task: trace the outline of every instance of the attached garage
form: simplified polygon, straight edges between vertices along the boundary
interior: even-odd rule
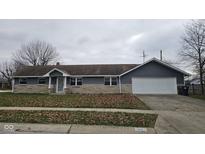
[[[184,71],[169,64],[160,60],[154,58],[150,60],[140,65],[139,65],[132,69],[120,75],[120,81],[122,92],[126,92],[136,94],[178,94],[178,87],[181,87],[185,85],[184,78],[190,75]]]
[[[132,90],[133,94],[177,94],[177,86],[176,77],[156,78],[145,78],[134,77],[136,78],[132,78]]]

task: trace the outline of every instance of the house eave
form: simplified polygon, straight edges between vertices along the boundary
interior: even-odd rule
[[[53,69],[49,71],[49,72],[42,76],[45,77],[49,77],[51,72],[56,71],[57,71],[63,74],[63,76],[70,76],[70,75],[63,71],[57,68],[53,68]]]
[[[120,75],[64,75],[67,77],[117,77]],[[42,75],[44,76],[13,76],[13,78],[29,78],[42,77],[50,77],[48,76]]]
[[[12,78],[31,78],[40,77],[44,77],[42,76],[12,76]]]

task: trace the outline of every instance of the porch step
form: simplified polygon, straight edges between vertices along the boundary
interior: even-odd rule
[[[63,92],[59,93],[50,93],[50,95],[65,95],[65,93]]]

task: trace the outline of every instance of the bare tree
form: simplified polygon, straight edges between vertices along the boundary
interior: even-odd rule
[[[179,53],[183,58],[183,60],[187,60],[186,61],[191,63],[193,67],[194,71],[199,73],[200,79],[201,90],[202,94],[204,94],[204,90],[203,83],[204,85],[203,79],[205,63],[205,25],[204,21],[200,20],[193,20],[193,21],[185,26],[185,33],[182,38],[182,49],[180,53]]]
[[[53,62],[57,62],[55,61],[59,58],[59,54],[57,53],[55,48],[50,44],[46,42],[37,40],[38,41],[33,41],[26,44],[22,45],[20,49],[16,51],[13,55],[13,59],[16,65],[16,66],[29,65],[37,66],[40,65],[47,65]]]
[[[8,82],[11,87],[11,84],[12,78],[14,71],[15,73],[15,68],[13,63],[6,61],[4,63],[3,61],[0,65],[0,74],[2,75],[0,75],[2,79],[6,79]]]

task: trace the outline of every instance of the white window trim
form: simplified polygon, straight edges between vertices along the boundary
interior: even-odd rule
[[[112,85],[112,78],[116,78],[116,83],[117,81],[117,77],[110,76],[109,79],[110,77],[109,81],[110,79],[110,83],[109,86],[116,86],[117,84],[116,85]],[[109,78],[107,77],[104,77],[104,86],[105,84],[105,78]],[[108,86],[107,84],[106,86]]]
[[[76,77],[76,85],[78,86],[82,86],[83,84],[83,79],[80,77]],[[81,79],[81,85],[77,85],[77,80],[78,78]]]
[[[80,77],[72,77],[70,78],[75,78],[75,85],[71,85],[72,86],[82,86],[83,84],[83,82],[82,78]],[[77,84],[77,79],[80,78],[81,80],[81,82],[82,84],[80,85]],[[70,83],[71,84],[71,80]]]
[[[75,79],[75,86],[77,86],[77,76]]]
[[[105,82],[106,78],[110,78],[109,80],[110,84],[109,85],[110,87],[111,85],[111,84],[110,80],[111,82],[111,77],[104,77],[104,84],[105,86],[109,86],[107,85],[105,85]]]
[[[111,77],[111,86],[115,86],[118,85],[117,81],[117,77]],[[112,78],[116,78],[116,85],[112,85]]]
[[[110,86],[112,86],[112,78],[110,76]]]

